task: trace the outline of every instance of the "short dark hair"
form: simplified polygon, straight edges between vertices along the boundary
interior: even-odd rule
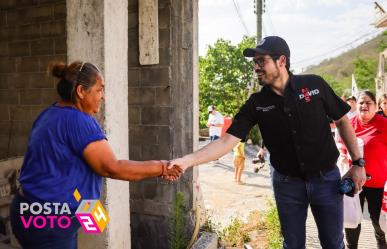
[[[285,55],[284,55],[286,59],[286,63],[285,67],[288,72],[290,72],[290,58]],[[268,55],[272,57],[271,58],[275,61],[279,59],[281,55]]]

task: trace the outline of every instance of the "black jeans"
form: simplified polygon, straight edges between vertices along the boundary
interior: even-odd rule
[[[379,222],[380,213],[382,204],[383,194],[384,188],[373,188],[363,187],[363,191],[359,194],[362,210],[364,210],[364,202],[367,198],[368,208],[368,212],[369,210],[371,220],[374,228],[376,240],[377,240],[378,244],[385,244],[385,235],[380,227]],[[352,229],[346,228],[345,230],[346,238],[348,245],[348,249],[356,249],[357,247],[361,229],[361,224],[356,228]]]

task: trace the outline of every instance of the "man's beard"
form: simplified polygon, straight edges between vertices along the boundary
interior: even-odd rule
[[[261,79],[263,78],[258,76],[258,80],[258,84],[261,86],[269,85],[268,84],[268,82],[263,79]],[[266,77],[266,72],[261,70],[258,70],[256,71],[257,75],[259,74],[257,73],[262,73],[264,77],[265,75]]]
[[[256,73],[262,73],[265,78],[265,79],[258,77],[258,81],[259,85],[263,86],[268,85],[270,85],[276,81],[280,76],[279,70],[277,66],[276,68],[276,71],[273,72],[268,75],[265,70],[256,70]]]

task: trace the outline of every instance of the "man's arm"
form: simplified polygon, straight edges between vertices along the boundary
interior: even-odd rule
[[[352,159],[352,161],[357,160],[361,157],[357,142],[356,136],[347,116],[345,115],[340,119],[335,122],[337,127],[340,135]],[[352,178],[355,184],[356,192],[360,191],[366,180],[366,175],[364,167],[360,167],[355,165],[353,165],[349,171],[342,178],[349,176]]]
[[[190,167],[208,162],[219,158],[232,150],[241,139],[227,133],[224,136],[210,143],[206,146],[201,149],[196,151],[181,158],[176,159],[170,162],[170,167],[176,165],[182,168],[183,171]]]

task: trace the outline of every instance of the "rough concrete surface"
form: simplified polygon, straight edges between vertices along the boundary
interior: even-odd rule
[[[238,185],[234,182],[233,155],[231,152],[219,159],[219,161],[212,162],[199,166],[199,179],[205,206],[213,222],[218,223],[223,227],[228,225],[231,217],[239,216],[245,219],[252,210],[259,210],[263,211],[267,209],[267,200],[273,197],[270,179],[269,168],[266,166],[262,169],[257,174],[253,172],[253,164],[251,164],[251,160],[255,155],[258,148],[251,145],[246,145],[246,158],[245,169],[241,179],[247,184],[243,185]],[[359,243],[359,249],[376,249],[376,244],[373,229],[368,213],[365,213],[362,223],[362,230]],[[306,241],[306,249],[321,249],[318,238],[317,229],[312,215],[309,211],[306,227],[307,234]],[[209,142],[200,142],[201,147]]]
[[[213,233],[203,232],[200,236],[198,240],[194,243],[191,249],[217,249],[218,242],[218,238],[216,234]]]

